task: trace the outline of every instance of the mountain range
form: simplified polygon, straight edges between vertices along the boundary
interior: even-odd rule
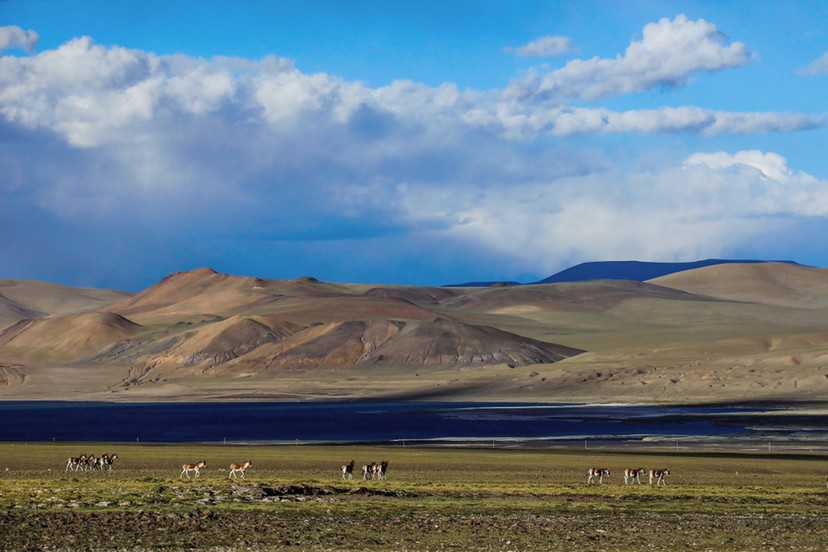
[[[582,280],[482,287],[427,287],[329,283],[310,278],[275,280],[221,274],[207,268],[172,274],[139,293],[69,287],[24,280],[0,280],[0,400],[44,399],[134,401],[183,400],[336,400],[375,399],[633,402],[714,402],[739,400],[824,401],[828,396],[828,270],[785,262],[707,260],[696,263],[589,263],[555,276]],[[637,277],[593,278],[597,275],[630,274]]]
[[[699,268],[721,264],[748,264],[770,262],[759,260],[741,260],[707,259],[697,261],[683,262],[610,261],[585,262],[566,269],[534,283],[539,284],[583,281],[601,279],[618,279],[636,281],[644,281],[674,273]],[[493,285],[521,285],[517,282],[509,281],[507,282],[470,282],[450,287],[487,287]],[[791,264],[798,264],[791,261],[776,261]]]

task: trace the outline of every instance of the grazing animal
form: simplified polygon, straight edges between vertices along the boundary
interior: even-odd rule
[[[84,471],[89,470],[93,470],[97,465],[98,459],[92,454],[87,457],[85,463],[80,467]]]
[[[604,475],[609,476],[611,471],[607,468],[590,468],[588,471],[588,478],[587,482],[588,484],[592,483],[597,477],[599,484],[603,484],[603,479]]]
[[[640,479],[640,475],[644,475],[646,472],[644,468],[632,469],[624,469],[624,480],[625,484],[631,484],[632,482],[636,482],[641,485]]]
[[[252,462],[249,460],[242,464],[237,464],[231,463],[229,467],[230,471],[229,478],[235,478],[237,473],[240,473],[242,478],[245,478],[245,471],[247,468],[252,467]]]
[[[372,463],[368,465],[364,465],[362,468],[363,476],[363,480],[370,479],[372,479],[374,474],[374,468],[376,464],[372,462]]]
[[[652,468],[649,472],[649,484],[652,485],[655,478],[657,485],[661,484],[666,486],[665,477],[670,475],[669,469],[659,470],[652,470]]]
[[[113,465],[114,461],[118,459],[117,454],[109,455],[105,453],[99,458],[98,458],[95,465],[103,472],[106,468],[111,472]]]
[[[82,465],[85,465],[87,458],[85,453],[77,457],[72,457],[68,458],[65,471],[71,470],[76,471],[81,468]]]
[[[375,472],[378,479],[383,480],[387,480],[387,470],[389,462],[387,461],[382,461],[379,465],[375,467]]]
[[[353,479],[353,471],[355,464],[355,460],[352,459],[349,464],[342,465],[341,469],[342,473],[342,479]]]
[[[189,473],[194,471],[196,479],[200,474],[200,469],[206,467],[207,463],[203,460],[195,464],[186,463],[182,465],[182,471],[180,477],[186,476],[189,480],[190,476]]]

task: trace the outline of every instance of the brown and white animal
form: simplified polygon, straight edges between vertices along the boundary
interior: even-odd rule
[[[629,468],[624,470],[624,480],[625,484],[632,484],[632,482],[636,482],[641,486],[640,476],[645,474],[646,472],[644,468],[630,469]]]
[[[377,464],[373,463],[366,465],[362,466],[363,480],[369,479],[373,479],[374,475],[374,469]]]
[[[190,472],[194,472],[196,479],[200,474],[200,469],[206,467],[207,463],[203,460],[194,464],[188,463],[182,464],[182,471],[180,477],[186,476],[189,480],[190,476]]]
[[[230,471],[229,478],[235,478],[237,473],[240,473],[242,478],[245,478],[245,470],[250,467],[252,467],[252,462],[249,460],[243,464],[239,464],[231,463],[229,466]]]
[[[82,464],[84,467],[87,459],[86,453],[82,453],[79,457],[72,457],[68,458],[65,471],[71,470],[76,471],[81,468]]]
[[[98,460],[93,454],[89,454],[86,458],[85,462],[79,467],[83,471],[89,470],[93,470],[97,465]]]
[[[670,475],[669,469],[659,470],[652,470],[652,468],[649,472],[649,484],[652,485],[654,480],[656,481],[656,485],[662,484],[666,486],[665,477]]]
[[[114,461],[118,459],[117,454],[109,455],[105,452],[101,457],[97,459],[96,464],[98,468],[102,471],[108,468],[109,471],[111,471],[113,466]]]
[[[588,478],[587,483],[589,484],[593,482],[597,477],[599,484],[603,484],[603,479],[604,475],[609,476],[611,471],[607,468],[590,468],[588,471]]]
[[[105,452],[101,457],[96,458],[92,457],[94,459],[90,466],[90,470],[100,469],[102,472],[103,470],[104,463],[108,460],[108,456]]]
[[[377,475],[378,479],[382,480],[386,480],[387,478],[387,471],[389,462],[387,461],[382,461],[378,467]]]
[[[342,479],[353,479],[353,469],[355,465],[355,460],[352,459],[349,464],[342,465],[341,469],[342,473]]]

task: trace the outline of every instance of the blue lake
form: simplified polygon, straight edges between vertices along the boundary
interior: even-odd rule
[[[12,402],[0,402],[0,441],[128,441],[153,442],[304,441],[383,442],[400,440],[457,439],[526,439],[637,438],[646,436],[741,435],[770,431],[776,419],[743,407],[656,406],[598,406],[592,405],[399,402],[343,402],[301,403],[268,402],[208,403],[144,403],[132,404],[93,402]],[[795,421],[797,430],[825,431],[828,425],[827,417],[819,416]]]

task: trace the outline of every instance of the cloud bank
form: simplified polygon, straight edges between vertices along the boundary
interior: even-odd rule
[[[0,28],[0,52],[8,49],[17,47],[25,51],[30,54],[34,54],[39,37],[38,33],[32,30],[25,30],[18,26],[5,26]]]
[[[462,90],[450,82],[434,88],[404,79],[376,89],[326,73],[304,74],[290,60],[271,55],[259,60],[222,57],[204,59],[103,46],[84,36],[34,56],[0,58],[0,186],[3,243],[16,244],[3,269],[24,271],[51,261],[53,272],[88,270],[121,278],[138,269],[163,271],[212,264],[223,270],[292,278],[292,265],[328,270],[336,278],[369,281],[377,272],[400,284],[415,266],[437,278],[453,278],[442,266],[463,264],[476,274],[533,273],[544,275],[571,261],[626,258],[681,260],[726,253],[784,219],[827,216],[826,182],[790,168],[782,155],[755,151],[699,153],[652,171],[627,168],[599,149],[571,145],[562,138],[616,134],[684,134],[698,137],[796,132],[826,126],[825,116],[779,112],[733,112],[696,106],[647,108],[623,111],[569,104],[566,99],[593,100],[637,93],[659,86],[684,87],[693,73],[740,67],[752,62],[748,49],[739,42],[730,43],[713,24],[680,16],[652,24],[615,59],[574,60],[544,75],[532,70],[501,91]],[[547,55],[572,45],[553,41],[528,44],[523,55]],[[0,34],[10,44],[34,45],[37,37],[6,26]]]

